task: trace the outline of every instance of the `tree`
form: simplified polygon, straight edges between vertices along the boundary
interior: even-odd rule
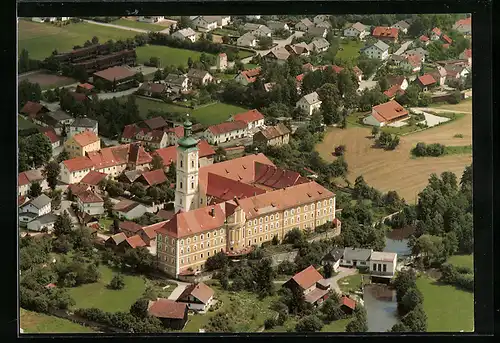
[[[256,268],[255,281],[257,289],[257,293],[262,297],[274,294],[274,278],[275,274],[274,270],[272,266],[272,261],[266,258],[261,260]]]
[[[119,290],[124,288],[125,284],[125,282],[123,276],[120,274],[116,274],[112,279],[109,285],[109,288],[115,290]]]
[[[416,288],[409,288],[403,297],[401,302],[402,306],[401,309],[403,314],[405,314],[413,310],[419,305],[423,304],[423,296],[421,292]]]
[[[345,317],[345,314],[340,307],[340,305],[338,300],[338,296],[335,292],[334,294],[336,295],[332,297],[327,299],[323,304],[320,309],[320,310],[323,315],[324,320],[329,321],[333,321],[341,319]]]
[[[410,331],[408,327],[402,323],[397,322],[391,329],[390,332],[408,332]]]
[[[52,210],[60,208],[62,199],[62,191],[60,190],[55,190],[50,193],[50,198],[52,199],[51,204],[51,206]]]
[[[136,301],[131,307],[129,311],[131,314],[139,318],[146,318],[148,314],[148,303],[149,299],[143,298],[141,298]],[[157,299],[152,299],[155,300]]]
[[[58,215],[54,224],[54,235],[58,237],[58,236],[67,235],[71,233],[72,231],[72,224],[71,219],[67,211],[65,211],[60,215]]]
[[[298,322],[295,327],[295,331],[298,332],[317,332],[321,330],[323,326],[323,324],[321,320],[315,315],[310,315],[305,317]]]
[[[63,149],[63,150],[58,156],[56,160],[59,164],[60,163],[64,161],[69,159],[70,158],[69,153],[65,150],[67,149]]]
[[[416,288],[416,274],[414,270],[410,269],[408,270],[402,270],[397,273],[393,281],[393,285],[396,290],[397,300],[399,302],[401,302],[403,297],[410,288]]]
[[[114,206],[109,196],[105,196],[104,198],[104,202],[103,206],[106,212],[110,217],[113,216],[113,210]]]
[[[130,188],[130,193],[132,193],[134,195],[139,198],[144,198],[142,197],[146,196],[146,189],[144,185],[136,182],[135,184],[134,182]]]
[[[162,70],[158,69],[159,70],[156,70],[153,77],[153,81],[159,81],[163,79],[163,74]]]
[[[54,191],[57,185],[57,180],[59,176],[60,172],[60,164],[55,161],[53,161],[48,163],[45,167],[42,172],[43,176],[47,179],[47,182],[49,186]]]
[[[214,270],[221,269],[228,265],[229,261],[227,255],[223,252],[218,252],[218,253],[212,256],[208,257],[206,262],[205,263],[205,269],[208,271]]]
[[[388,81],[386,77],[382,77],[379,81],[378,84],[382,92],[386,91],[390,86]]]
[[[152,170],[154,170],[163,169],[164,167],[163,159],[158,154],[154,154],[152,160]]]
[[[230,320],[230,315],[224,312],[219,312],[210,318],[206,327],[206,331],[209,332],[235,332],[235,330]]]
[[[41,195],[42,193],[42,189],[41,185],[37,182],[33,182],[30,187],[28,194],[29,197],[31,198],[35,198]]]
[[[427,316],[421,304],[419,304],[411,311],[404,316],[401,321],[405,326],[409,328],[411,332],[427,332]]]
[[[39,103],[42,98],[42,94],[40,86],[38,83],[31,83],[26,79],[19,82],[18,87],[18,104],[20,109],[29,101],[35,102]]]
[[[366,311],[364,307],[358,304],[357,306],[356,306],[354,319],[350,321],[346,327],[346,332],[367,332],[368,330],[367,320],[366,315]]]

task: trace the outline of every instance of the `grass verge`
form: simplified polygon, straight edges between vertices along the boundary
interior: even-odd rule
[[[21,308],[20,311],[20,326],[25,333],[95,333],[92,329],[65,319],[40,313],[25,310]]]

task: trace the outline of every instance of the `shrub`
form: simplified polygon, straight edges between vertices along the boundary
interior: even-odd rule
[[[416,147],[412,149],[412,154],[418,157],[429,156],[435,157],[442,156],[445,152],[445,146],[441,144],[437,143],[430,144],[428,145],[422,142],[418,142],[420,143],[417,143]]]
[[[265,329],[271,329],[276,326],[276,320],[273,318],[269,318],[265,320],[264,325]]]
[[[124,289],[125,283],[123,276],[120,274],[116,274],[112,279],[109,285],[109,288],[116,290]]]

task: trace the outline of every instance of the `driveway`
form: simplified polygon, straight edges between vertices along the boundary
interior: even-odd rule
[[[404,42],[396,52],[394,52],[394,55],[400,55],[404,53],[410,46],[412,43],[412,41],[406,41],[408,42]]]
[[[190,286],[190,283],[182,282],[177,280],[169,279],[167,280],[177,284],[177,286],[172,292],[169,296],[168,299],[176,301],[178,298],[182,293],[189,284]]]
[[[450,118],[443,117],[434,115],[426,112],[419,108],[412,108],[412,110],[416,113],[420,113],[424,115],[425,116],[425,120],[428,127],[432,127],[450,120]]]
[[[349,268],[339,267],[338,272],[338,274],[330,278],[326,279],[330,285],[330,287],[336,291],[337,293],[342,294],[342,292],[338,284],[338,281],[343,278],[347,276],[354,275],[358,273],[358,270],[355,268]]]
[[[141,33],[147,33],[150,31],[142,29],[134,28],[118,25],[106,23],[103,23],[90,20],[85,20],[83,21],[92,24],[110,27],[124,30],[133,31]]]

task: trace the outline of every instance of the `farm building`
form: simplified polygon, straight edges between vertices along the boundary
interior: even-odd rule
[[[363,119],[363,123],[367,125],[375,126],[380,127],[398,121],[408,118],[409,112],[400,105],[400,104],[393,100],[373,107],[371,115]]]

